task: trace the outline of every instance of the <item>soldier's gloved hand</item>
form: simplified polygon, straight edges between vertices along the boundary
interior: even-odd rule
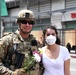
[[[25,69],[24,71],[22,67],[21,69],[18,69],[13,72],[13,75],[27,75],[27,72],[26,74]]]

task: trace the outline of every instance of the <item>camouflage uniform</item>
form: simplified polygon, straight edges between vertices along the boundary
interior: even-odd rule
[[[12,61],[10,66],[11,70],[10,69],[5,67],[2,61],[5,60],[8,52],[12,52],[10,55],[13,54],[13,49],[14,51],[16,49],[18,52],[24,54],[24,60],[23,60],[21,68],[23,68],[24,64],[28,61],[31,56],[30,52],[35,49],[37,49],[37,46],[33,46],[29,43],[36,38],[32,37],[34,36],[30,34],[29,38],[25,39],[23,39],[19,33],[19,31],[18,31],[14,33],[13,33],[3,37],[3,38],[0,39],[0,75],[4,73],[3,72],[7,70],[9,73],[8,75],[12,75],[13,71],[14,69],[15,71],[13,63],[15,61],[14,57],[16,56],[14,54],[12,57]],[[40,75],[39,72],[40,74],[39,69],[39,63],[37,63],[35,69],[31,70],[30,73],[26,74],[29,75]]]

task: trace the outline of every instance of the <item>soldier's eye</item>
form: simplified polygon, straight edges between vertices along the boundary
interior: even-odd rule
[[[27,24],[28,23],[30,25],[34,25],[35,23],[35,22],[30,20],[30,21],[25,20],[21,20],[22,25],[23,24]]]

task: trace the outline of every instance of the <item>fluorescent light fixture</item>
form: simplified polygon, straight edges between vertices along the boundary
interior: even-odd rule
[[[14,1],[16,0],[5,0],[5,2]]]

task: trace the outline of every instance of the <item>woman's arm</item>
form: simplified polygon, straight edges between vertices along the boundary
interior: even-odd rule
[[[70,59],[69,59],[65,61],[64,64],[64,75],[71,75],[70,72]]]

